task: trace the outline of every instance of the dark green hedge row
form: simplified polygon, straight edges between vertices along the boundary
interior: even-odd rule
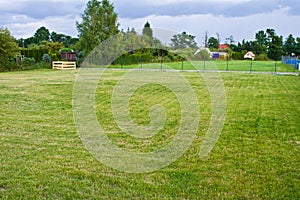
[[[130,52],[127,54],[122,55],[122,56],[115,60],[113,64],[124,65],[135,64],[139,63],[160,62],[160,60],[163,56],[164,61],[167,62],[174,62],[181,61],[183,58],[176,54],[163,50],[156,49],[158,50],[150,49],[152,50],[146,49],[147,50],[143,49],[145,50],[140,50],[132,52]]]
[[[38,62],[42,61],[42,58],[44,54],[49,54],[49,53],[48,49],[40,49],[38,50],[21,50],[21,55],[25,55],[23,56],[30,58],[34,58],[36,62]]]

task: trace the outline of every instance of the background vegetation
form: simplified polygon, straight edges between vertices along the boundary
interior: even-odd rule
[[[145,62],[156,62],[162,59],[166,62],[173,62],[182,61],[181,57],[177,56],[179,53],[184,59],[199,60],[209,60],[210,58],[207,51],[201,51],[196,57],[194,54],[197,48],[196,37],[184,31],[170,38],[170,44],[162,44],[161,41],[153,36],[153,31],[149,22],[145,23],[141,36],[132,28],[126,31],[119,30],[118,15],[115,11],[112,3],[108,0],[89,0],[82,16],[82,21],[76,23],[78,34],[78,39],[61,33],[51,32],[45,27],[41,27],[37,29],[33,36],[25,39],[21,38],[17,40],[12,37],[7,29],[0,29],[1,38],[0,59],[0,71],[29,68],[24,61],[22,68],[15,65],[14,61],[17,55],[23,55],[29,60],[36,62],[42,62],[44,54],[48,54],[52,61],[61,60],[60,53],[62,49],[68,48],[74,50],[77,54],[78,64],[97,46],[102,42],[114,35],[118,33],[121,38],[120,43],[122,49],[127,49],[122,53],[123,57],[116,61],[115,64],[121,64],[121,62],[129,64],[137,63],[142,60]],[[242,60],[244,55],[248,51],[253,51],[256,55],[256,60],[265,61],[272,60],[279,61],[282,55],[296,56],[300,55],[300,37],[295,37],[291,34],[285,39],[276,33],[274,29],[270,28],[256,32],[254,41],[235,41],[232,35],[225,39],[228,48],[222,49],[218,48],[221,43],[219,32],[214,36],[210,36],[207,30],[203,36],[197,36],[205,39],[200,46],[211,49],[209,51],[224,51],[228,53],[230,59],[237,60]],[[157,48],[157,50],[147,50],[147,47]],[[140,50],[141,45],[146,50]],[[160,48],[166,50],[161,52]],[[17,49],[16,45],[20,46]]]

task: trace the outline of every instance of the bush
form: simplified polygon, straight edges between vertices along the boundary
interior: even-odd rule
[[[72,52],[74,51],[70,48],[63,48],[58,51],[62,52]]]
[[[51,64],[47,62],[39,62],[41,63],[37,63],[31,68],[34,69],[51,69]]]
[[[268,54],[261,54],[257,56],[256,55],[255,60],[262,61],[268,61],[269,59],[267,55]]]
[[[50,54],[44,54],[42,58],[43,62],[50,63],[52,62],[50,61],[52,61],[50,56],[48,55]]]
[[[16,62],[6,58],[2,58],[1,60],[0,58],[0,71],[12,71],[18,69],[19,67]]]
[[[234,52],[233,54],[232,52],[232,59],[235,60],[243,60],[244,58],[244,57],[243,53],[238,52]]]

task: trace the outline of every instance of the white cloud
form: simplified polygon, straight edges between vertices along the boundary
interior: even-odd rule
[[[122,26],[125,30],[129,27],[142,28],[146,21],[149,21],[152,27],[173,30],[177,32],[187,31],[191,34],[196,35],[198,43],[202,45],[204,32],[209,31],[210,35],[216,37],[217,31],[224,43],[225,38],[232,35],[236,41],[241,41],[242,39],[253,40],[257,31],[261,30],[265,30],[268,28],[274,28],[277,33],[286,37],[290,34],[292,34],[299,37],[300,27],[293,26],[293,22],[300,21],[300,16],[288,16],[288,8],[282,8],[269,13],[261,14],[257,14],[245,17],[227,17],[220,15],[216,16],[211,14],[201,15],[203,14],[194,15],[174,16],[156,16],[154,15],[143,18],[134,19],[124,18],[120,20]]]
[[[80,17],[78,16],[75,17],[71,15],[66,15],[68,16],[58,17],[48,17],[44,19],[40,20],[32,19],[34,18],[29,18],[25,16],[21,16],[25,18],[27,20],[23,22],[24,23],[18,22],[9,24],[7,27],[15,37],[20,38],[27,38],[33,36],[36,30],[41,27],[44,26],[48,28],[50,32],[54,31],[58,33],[62,33],[76,37],[77,36],[77,32],[75,23],[76,21],[80,21]],[[15,18],[20,18],[20,16],[17,16],[12,17]]]
[[[157,6],[173,4],[184,3],[200,3],[198,2],[207,3],[212,3],[216,2],[229,3],[243,3],[251,1],[252,0],[199,0],[201,1],[197,0],[145,0],[146,3],[151,5],[155,5]]]
[[[275,29],[281,35],[285,37],[290,33],[299,37],[300,27],[295,25],[300,19],[300,15],[290,15],[291,11],[294,7],[289,9],[289,6],[270,5],[270,7],[262,12],[256,11],[262,9],[260,4],[252,8],[256,12],[250,12],[244,15],[238,13],[244,13],[251,9],[246,6],[253,2],[258,2],[258,0],[166,0],[151,0],[138,1],[139,6],[134,9],[134,4],[130,4],[128,0],[113,0],[118,13],[123,13],[119,19],[122,28],[125,30],[129,27],[131,28],[142,29],[146,21],[149,21],[153,27],[174,30],[178,32],[186,31],[197,36],[198,43],[202,43],[202,38],[205,31],[209,31],[211,36],[215,36],[217,31],[220,35],[222,40],[233,34],[235,40],[240,41],[244,38],[247,40],[252,40],[256,31],[263,30],[270,27]],[[51,31],[67,34],[76,37],[77,33],[75,22],[81,20],[80,16],[84,9],[87,0],[49,0],[45,1],[33,0],[12,0],[6,1],[0,0],[0,24],[5,28],[7,27],[16,38],[26,38],[32,36],[37,29],[42,26],[46,27]],[[230,12],[224,11],[224,8],[220,9],[222,14],[218,15],[219,12],[212,11],[203,6],[204,12],[200,12],[197,6],[199,2],[215,2],[217,1],[224,2],[239,3],[241,10],[233,6],[234,12],[239,14],[231,15],[225,14]],[[176,3],[191,2],[191,8],[187,7],[181,14],[169,9],[169,6],[162,5]],[[182,10],[182,4],[172,7],[178,11]],[[153,10],[155,4],[160,5],[161,3],[162,7],[155,7]],[[145,6],[146,3],[151,3],[153,6]],[[264,5],[272,1],[263,1]],[[198,12],[188,12],[193,9]],[[162,9],[160,13],[154,11]],[[13,11],[5,11],[10,9]],[[246,1],[246,4],[241,4]]]

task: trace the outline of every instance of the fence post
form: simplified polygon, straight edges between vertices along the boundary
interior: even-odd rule
[[[123,68],[124,62],[124,57],[122,57],[121,62],[121,70]]]
[[[229,66],[229,56],[227,56],[226,71],[228,71],[228,66],[229,68],[228,64]]]

